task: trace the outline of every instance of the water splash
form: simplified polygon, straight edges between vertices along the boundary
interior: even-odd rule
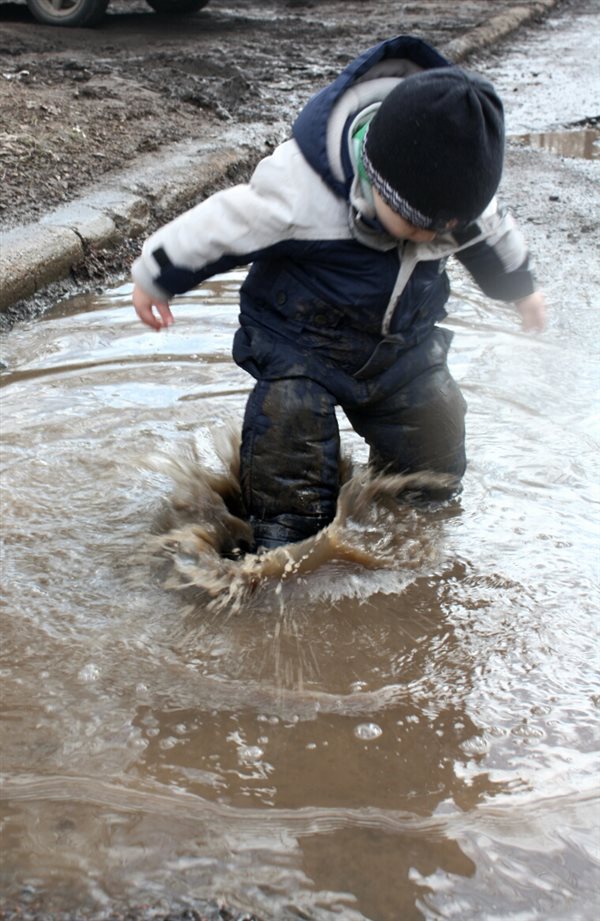
[[[180,591],[196,589],[209,596],[207,610],[237,612],[267,583],[280,593],[283,584],[333,564],[345,564],[365,570],[416,570],[437,559],[437,547],[432,534],[422,527],[422,509],[417,506],[424,490],[447,489],[455,482],[448,476],[425,472],[406,475],[375,474],[367,468],[354,473],[349,463],[344,466],[346,479],[340,491],[334,520],[316,535],[300,542],[257,553],[243,553],[242,547],[252,544],[252,528],[244,518],[239,481],[239,435],[229,428],[216,438],[214,448],[221,470],[210,467],[200,458],[193,443],[177,454],[155,454],[142,462],[145,468],[169,476],[175,488],[158,516],[146,549],[150,554],[170,561],[171,566],[164,583],[166,588]]]

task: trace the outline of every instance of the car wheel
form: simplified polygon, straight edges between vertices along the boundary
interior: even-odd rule
[[[27,0],[27,4],[32,15],[39,21],[46,24],[65,26],[93,26],[99,23],[104,16],[109,0]]]
[[[145,0],[154,11],[162,15],[183,15],[195,12],[206,6],[209,0]]]

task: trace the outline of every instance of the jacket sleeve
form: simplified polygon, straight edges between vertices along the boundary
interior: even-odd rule
[[[292,236],[296,188],[291,178],[293,157],[283,144],[271,155],[260,162],[248,184],[243,184],[218,192],[164,226],[148,238],[132,268],[133,279],[145,292],[163,300],[186,291],[213,275],[252,261],[257,255]]]
[[[508,302],[513,302],[529,295],[536,289],[535,279],[531,270],[528,249],[523,236],[511,215],[494,200],[478,221],[453,236],[460,247],[454,254],[466,268],[484,293],[492,298]]]

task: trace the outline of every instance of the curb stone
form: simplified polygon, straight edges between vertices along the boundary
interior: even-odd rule
[[[519,5],[491,17],[488,21],[446,44],[442,50],[445,55],[457,64],[464,61],[466,57],[506,37],[522,25],[548,13],[555,7],[560,0],[534,0],[534,2]]]
[[[94,185],[87,194],[50,212],[37,223],[16,227],[0,233],[0,311],[5,311],[37,293],[51,283],[67,278],[75,267],[83,262],[90,248],[111,248],[124,240],[140,236],[158,219],[166,219],[201,197],[207,188],[225,179],[231,170],[245,168],[256,156],[256,152],[283,136],[283,126],[234,126],[203,142],[185,141],[170,147],[165,158],[169,165],[169,179],[165,182],[165,159],[154,156],[139,158],[133,166],[111,178],[110,184]]]
[[[141,236],[158,219],[167,220],[204,194],[233,170],[248,170],[257,160],[257,151],[283,140],[287,125],[272,125],[234,126],[202,143],[186,141],[172,146],[159,161],[155,155],[140,159],[129,169],[112,177],[110,183],[94,187],[85,195],[51,212],[37,223],[16,227],[0,233],[0,312],[13,308],[18,311],[21,304],[53,283],[67,279],[75,268],[83,263],[90,248],[112,248],[125,240]],[[504,38],[526,23],[550,12],[561,0],[533,0],[491,17],[488,21],[442,46],[441,52],[458,64],[474,53]],[[165,180],[163,163],[169,162],[169,180]]]

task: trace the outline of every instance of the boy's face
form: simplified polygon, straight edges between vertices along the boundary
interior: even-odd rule
[[[374,204],[376,215],[379,221],[388,233],[395,238],[401,240],[408,240],[419,243],[427,243],[432,241],[436,236],[436,231],[422,229],[415,226],[403,218],[384,202],[377,190],[373,189]]]

